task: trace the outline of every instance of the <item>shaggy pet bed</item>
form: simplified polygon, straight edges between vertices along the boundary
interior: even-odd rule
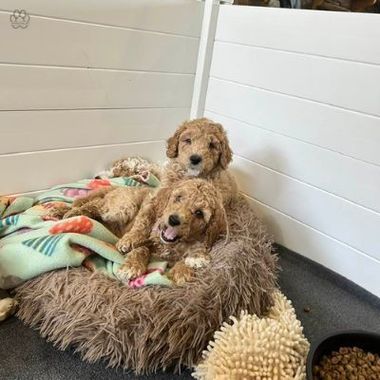
[[[197,367],[193,376],[199,380],[259,379],[278,380],[304,380],[306,376],[306,359],[309,348],[309,343],[303,334],[303,329],[300,322],[297,318],[291,302],[279,291],[274,294],[274,304],[267,316],[262,318],[242,312],[239,318],[231,317],[232,325],[225,322],[220,330],[214,334],[214,339],[203,354],[203,361]]]
[[[272,243],[265,228],[255,216],[244,198],[240,198],[229,210],[230,228],[230,238],[227,245],[223,239],[212,248],[210,266],[199,270],[194,281],[179,287],[165,287],[153,286],[134,289],[99,274],[80,268],[51,272],[25,283],[16,290],[16,296],[20,304],[18,317],[27,324],[39,329],[41,335],[62,349],[72,346],[88,361],[105,360],[110,366],[132,369],[137,373],[151,373],[160,369],[173,368],[180,371],[181,366],[193,367],[201,358],[202,354],[213,334],[230,315],[239,315],[243,311],[262,316],[273,303],[273,295],[276,285],[277,258],[272,251]]]

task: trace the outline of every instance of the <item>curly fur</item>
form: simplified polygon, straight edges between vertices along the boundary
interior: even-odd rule
[[[62,218],[67,218],[80,215],[84,215],[101,222],[117,236],[122,237],[131,228],[134,219],[145,199],[150,196],[151,192],[150,188],[124,187],[116,187],[110,186],[93,191],[85,197],[80,198],[74,201],[71,208],[62,210],[65,212]],[[53,212],[57,217],[57,210],[53,209],[49,214],[50,216]]]
[[[226,170],[228,165],[232,159],[232,152],[225,132],[222,125],[205,118],[201,118],[183,123],[168,140],[167,145],[167,155],[170,160],[167,166],[163,172],[162,183],[162,188],[169,188],[175,186],[177,182],[185,178],[194,177],[198,177],[207,180],[218,189],[222,197],[223,203],[227,208],[230,203],[237,195],[237,186],[235,181],[231,174]],[[125,253],[138,246],[148,239],[152,222],[151,218],[153,203],[147,203],[140,211],[136,217],[132,227],[121,240],[118,245],[119,250]],[[192,164],[191,159],[193,155],[199,156],[201,160],[197,165]],[[162,201],[160,197],[154,202],[158,203]]]
[[[222,195],[224,204],[228,205],[230,201],[236,197],[237,193],[237,185],[232,175],[227,170],[228,165],[232,160],[232,153],[226,133],[221,124],[205,118],[184,122],[167,141],[167,156],[170,160],[166,168],[163,180],[167,183],[172,183],[181,178],[191,176],[195,176],[209,180],[218,188]],[[201,157],[201,161],[198,165],[193,165],[190,158],[194,155]]]
[[[125,253],[144,244],[149,239],[156,207],[164,203],[164,195],[180,181],[187,178],[198,177],[207,180],[217,188],[222,197],[223,204],[227,207],[237,195],[237,186],[231,174],[226,170],[232,159],[232,152],[225,132],[221,124],[216,123],[206,118],[202,118],[183,123],[167,141],[167,155],[170,161],[163,172],[155,165],[139,157],[124,158],[115,162],[107,175],[114,176],[140,176],[148,169],[162,179],[162,190],[155,195],[152,191],[153,200],[152,202],[147,190],[123,188],[119,189],[112,188],[102,189],[74,202],[72,210],[63,210],[64,217],[70,217],[78,215],[86,215],[102,222],[118,236],[122,237],[117,246],[121,252]],[[191,160],[192,155],[196,155],[200,158],[200,162],[194,165]],[[55,217],[61,213],[56,210],[50,210]],[[146,254],[143,254],[141,260],[146,261]],[[143,264],[139,262],[140,273]],[[209,235],[208,237],[209,242],[213,240]],[[133,253],[134,261],[138,260]]]
[[[157,164],[151,162],[139,156],[134,156],[132,157],[125,157],[114,161],[110,169],[97,174],[95,178],[102,178],[125,177],[129,177],[137,179],[146,172],[149,172],[156,176],[160,180],[162,173],[162,168]]]
[[[117,246],[119,250],[126,251],[133,245],[134,249],[129,253],[121,270],[128,277],[137,277],[146,272],[146,268],[150,258],[150,253],[155,257],[162,258],[174,265],[169,274],[177,283],[189,280],[192,276],[192,271],[188,268],[200,266],[202,262],[207,263],[207,253],[211,247],[221,234],[226,233],[227,226],[224,208],[220,194],[213,185],[202,179],[197,178],[177,181],[176,186],[162,187],[142,211],[144,215],[143,225],[139,226],[139,231],[144,228],[144,234],[135,235],[131,233],[119,240]],[[174,236],[174,240],[165,240],[165,231],[170,228]],[[177,225],[173,225],[170,220],[174,215],[177,219]],[[138,216],[134,226],[142,221]],[[149,236],[146,242],[142,240],[142,236]]]
[[[130,229],[134,219],[143,203],[154,193],[154,190],[146,187],[117,187],[111,186],[98,189],[91,192],[86,196],[76,199],[71,206],[65,204],[49,209],[49,216],[53,218],[67,218],[80,215],[85,215],[102,223],[116,235],[120,238]],[[158,165],[150,162],[140,157],[127,157],[114,162],[112,167],[109,171],[105,172],[108,177],[129,177],[139,181],[149,172],[159,178],[161,174],[161,170]],[[100,178],[103,176],[100,172],[96,177]]]
[[[104,360],[110,366],[131,369],[139,373],[150,373],[163,369],[179,369],[183,366],[192,367],[198,362],[214,333],[230,315],[239,315],[243,310],[261,317],[272,304],[272,294],[276,285],[276,256],[272,254],[272,246],[265,229],[244,199],[240,198],[237,202],[233,202],[228,212],[230,227],[230,242],[226,245],[221,240],[215,244],[210,252],[211,262],[207,268],[201,268],[196,272],[194,281],[169,288],[155,286],[133,289],[101,274],[94,274],[82,268],[50,272],[24,284],[15,291],[20,304],[18,315],[21,320],[40,331],[41,335],[61,349],[72,347],[86,360],[92,362]]]
[[[193,154],[199,154],[202,158],[202,166],[201,176],[207,176],[219,170],[226,170],[228,165],[232,159],[232,152],[225,132],[221,124],[213,122],[212,120],[205,118],[202,118],[184,122],[167,141],[167,149],[166,153],[168,158],[175,159],[186,167],[189,165],[189,157]]]

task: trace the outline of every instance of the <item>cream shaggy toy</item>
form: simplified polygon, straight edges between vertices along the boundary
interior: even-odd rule
[[[214,334],[214,339],[203,354],[203,361],[197,367],[193,376],[199,380],[247,380],[251,379],[270,380],[302,380],[306,378],[305,367],[305,361],[309,348],[309,344],[303,333],[303,329],[291,304],[282,293],[278,291],[274,295],[274,305],[267,316],[261,319],[257,316],[242,312],[239,318],[231,317],[232,325],[224,323],[221,329]]]
[[[3,321],[15,313],[18,303],[15,299],[9,298],[5,298],[0,300],[0,321]]]

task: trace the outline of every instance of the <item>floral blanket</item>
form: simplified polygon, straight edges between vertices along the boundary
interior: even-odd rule
[[[158,186],[159,182],[157,178],[150,174],[139,179],[127,177],[123,177],[108,179],[88,179],[55,187],[34,199],[27,197],[0,197],[0,288],[5,289],[16,287],[25,281],[48,271],[62,268],[84,266],[90,270],[99,272],[118,280],[124,258],[114,247],[118,238],[100,223],[85,216],[80,216],[57,221],[49,218],[47,214],[50,208],[61,202],[71,204],[77,197],[81,197],[96,189],[106,186]],[[147,285],[163,285],[168,286],[172,283],[165,275],[167,262],[151,262],[148,268],[148,273],[141,277],[127,282],[130,287],[139,287]]]

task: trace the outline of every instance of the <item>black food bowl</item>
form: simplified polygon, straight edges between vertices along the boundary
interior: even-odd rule
[[[313,343],[309,352],[307,360],[307,380],[313,380],[313,367],[318,364],[324,355],[330,355],[332,351],[338,351],[340,347],[357,347],[373,354],[380,354],[380,334],[372,333],[366,331],[356,330],[349,330],[336,333],[332,333]]]

